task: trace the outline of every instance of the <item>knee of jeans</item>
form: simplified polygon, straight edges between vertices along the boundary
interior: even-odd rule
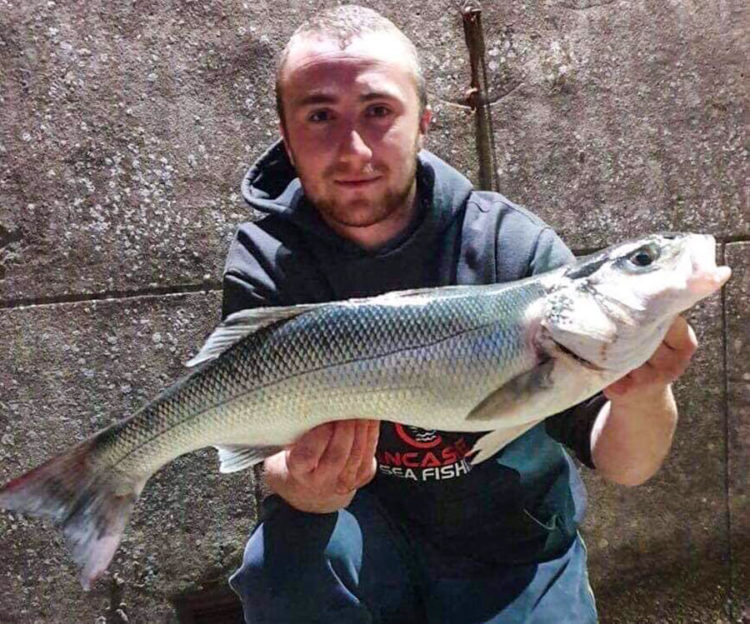
[[[229,578],[229,584],[232,589],[243,601],[248,594],[253,591],[256,586],[262,584],[264,561],[262,527],[260,527],[253,534],[248,541],[244,552],[242,564]]]
[[[346,510],[341,510],[339,514],[334,530],[324,552],[325,559],[339,577],[357,583],[362,565],[363,549],[363,539],[362,530],[356,518]]]
[[[357,584],[362,563],[363,538],[359,524],[353,515],[346,511],[340,511],[332,530],[324,535],[311,535],[309,540],[294,543],[294,547],[267,548],[263,525],[259,526],[247,543],[241,567],[230,577],[229,584],[241,598],[250,593],[266,590],[280,591],[284,588],[292,589],[298,585],[333,576],[347,585]]]

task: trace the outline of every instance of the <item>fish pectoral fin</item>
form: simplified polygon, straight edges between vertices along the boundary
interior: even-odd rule
[[[551,377],[556,361],[552,358],[548,358],[533,368],[511,379],[489,395],[471,411],[466,420],[498,422],[504,417],[511,417],[519,411],[519,407],[528,401],[532,394],[551,389],[552,385]],[[469,455],[475,454],[470,460],[473,466],[480,463],[494,455],[512,441],[544,419],[538,419],[494,430],[480,438],[475,444]]]
[[[515,411],[518,406],[526,402],[530,395],[539,391],[549,389],[552,384],[551,376],[555,363],[553,357],[543,361],[533,368],[511,379],[489,395],[468,414],[465,420],[474,421],[491,421],[496,420]]]
[[[247,336],[275,323],[287,321],[313,309],[327,304],[305,304],[296,306],[256,308],[240,311],[228,316],[213,332],[206,341],[199,353],[186,363],[186,367],[193,367],[206,361],[216,358],[232,346]]]
[[[240,471],[250,467],[262,461],[266,458],[282,450],[283,446],[253,446],[231,445],[216,445],[215,447],[219,453],[220,467],[220,472],[225,474]]]
[[[470,459],[471,465],[476,465],[488,459],[500,451],[508,444],[536,425],[544,419],[540,419],[535,421],[524,423],[515,427],[499,429],[491,432],[485,435],[479,439],[471,450],[468,455],[473,455]]]

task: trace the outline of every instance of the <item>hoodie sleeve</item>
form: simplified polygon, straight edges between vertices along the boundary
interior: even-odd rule
[[[251,222],[240,225],[230,246],[225,265],[223,283],[222,320],[233,313],[244,309],[267,306],[283,305],[274,276],[274,267],[270,259],[273,255],[273,240]]]
[[[595,468],[591,455],[591,432],[595,421],[602,407],[607,401],[604,394],[600,392],[579,404],[546,419],[545,424],[547,434],[570,449],[582,463],[591,468]],[[573,261],[574,257],[572,253],[552,229],[547,227],[540,232],[530,263],[531,274],[543,273]]]

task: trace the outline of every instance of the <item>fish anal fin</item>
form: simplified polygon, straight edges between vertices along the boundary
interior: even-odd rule
[[[266,458],[282,450],[285,447],[279,446],[254,446],[232,445],[216,445],[216,448],[219,453],[220,467],[220,472],[225,474],[240,471],[248,468],[262,461]]]
[[[469,455],[475,454],[469,459],[472,465],[478,464],[488,459],[500,451],[508,444],[538,424],[542,419],[524,423],[515,427],[499,429],[491,432],[483,436],[476,442]]]
[[[552,374],[555,364],[555,359],[548,358],[529,370],[513,378],[491,393],[469,413],[466,419],[470,421],[497,421],[504,417],[511,417],[518,407],[526,402],[531,395],[541,390],[548,390],[552,385]]]

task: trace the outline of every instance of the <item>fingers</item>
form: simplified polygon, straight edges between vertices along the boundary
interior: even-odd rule
[[[373,479],[376,473],[377,467],[377,463],[375,455],[379,438],[380,426],[380,421],[372,421],[368,423],[366,442],[365,449],[356,479],[357,487],[361,487]]]
[[[297,478],[313,471],[317,468],[334,432],[335,423],[326,423],[312,429],[299,438],[287,453],[286,461],[290,473]]]
[[[360,463],[365,445],[364,441],[366,426],[362,421],[349,420],[327,423],[311,430],[301,437],[290,449],[287,456],[288,468],[293,477],[308,487],[322,492],[335,489],[341,476],[347,469],[347,465],[354,464],[350,471],[355,475]],[[354,482],[354,478],[350,477],[347,481]]]
[[[378,439],[380,423],[376,421],[358,420],[356,426],[355,437],[350,455],[346,465],[339,476],[337,491],[343,493],[359,488],[369,482],[375,476],[376,462],[374,457]]]
[[[698,341],[695,333],[693,329],[683,317],[677,316],[667,333],[663,342],[664,345],[673,350],[690,355],[694,354],[698,346]]]
[[[621,396],[635,389],[663,384],[671,384],[685,372],[698,346],[698,342],[694,331],[684,318],[677,316],[670,327],[662,342],[646,363],[638,368],[631,371],[624,377],[605,388],[605,395],[609,398]]]
[[[333,433],[323,454],[320,459],[317,467],[309,476],[311,486],[322,491],[334,490],[339,477],[347,462],[353,445],[356,426],[356,421],[340,421],[333,424]]]
[[[694,331],[684,318],[677,317],[668,331],[664,340],[644,366],[645,371],[640,371],[643,376],[651,376],[657,380],[667,383],[671,383],[684,373],[698,346],[698,342]]]
[[[634,386],[634,381],[631,372],[625,376],[610,385],[604,389],[605,396],[610,399],[620,396],[628,392]]]
[[[356,478],[365,450],[368,425],[367,421],[362,420],[354,421],[354,435],[350,451],[346,461],[338,476],[337,485],[337,492],[343,494],[356,488]]]
[[[286,492],[288,499],[295,498],[298,508],[316,508],[322,500],[332,503],[325,508],[333,506],[338,508],[342,499],[347,496],[351,497],[354,491],[367,483],[374,477],[376,469],[375,453],[379,432],[379,421],[351,420],[326,423],[307,432],[282,454],[288,473],[294,481],[293,488]],[[281,491],[284,484],[279,483],[276,489]],[[268,465],[272,470],[274,465]]]
[[[689,357],[685,357],[682,352],[675,351],[664,344],[662,344],[643,367],[638,376],[645,378],[650,377],[654,379],[670,383],[679,377],[685,370],[689,363]]]

